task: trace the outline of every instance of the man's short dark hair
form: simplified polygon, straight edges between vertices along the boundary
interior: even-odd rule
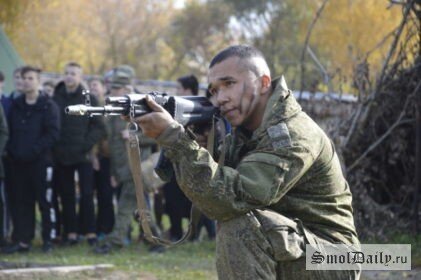
[[[190,89],[192,93],[192,95],[197,96],[198,94],[199,84],[197,78],[193,75],[189,75],[187,76],[183,76],[177,79],[177,81],[181,84],[184,89]]]
[[[53,88],[55,88],[56,85],[54,81],[52,80],[48,80],[44,82],[43,85],[44,86],[49,86]]]
[[[82,69],[81,65],[79,63],[75,62],[68,62],[65,67],[75,67],[81,69]]]
[[[39,79],[40,77],[41,69],[33,66],[28,65],[23,67],[22,66],[21,72],[22,78],[26,73],[31,72],[35,72],[37,75]]]
[[[252,46],[246,45],[235,45],[227,48],[218,53],[212,60],[210,63],[209,68],[211,68],[215,65],[229,58],[233,57],[237,57],[241,59],[261,58],[265,61],[266,61],[264,56],[261,51],[256,48]],[[255,65],[249,64],[246,66],[253,72],[257,75],[260,75],[259,71],[256,67]]]
[[[0,71],[0,82],[3,82],[5,79],[5,77],[2,71]]]

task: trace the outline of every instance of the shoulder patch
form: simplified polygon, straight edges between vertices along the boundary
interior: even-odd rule
[[[267,130],[268,135],[271,140],[272,146],[275,150],[276,149],[283,147],[288,147],[292,145],[291,143],[291,139],[288,128],[285,123],[282,122],[278,124],[270,127]]]

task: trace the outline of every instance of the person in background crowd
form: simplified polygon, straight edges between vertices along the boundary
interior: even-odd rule
[[[48,153],[47,166],[47,199],[53,206],[53,210],[51,213],[51,218],[54,228],[54,234],[55,238],[52,239],[53,243],[59,243],[61,239],[60,238],[59,233],[60,235],[61,216],[59,204],[57,191],[53,182],[54,163],[51,149]],[[49,97],[52,98],[54,93],[55,83],[53,80],[47,80],[42,83],[42,92]]]
[[[0,160],[0,248],[6,245],[6,239],[8,238],[9,230],[9,215],[7,199],[4,182],[4,167],[3,162],[4,161]],[[7,120],[3,110],[3,106],[0,106],[0,155],[3,155],[4,149],[6,145],[9,136],[7,124]],[[0,70],[0,96],[3,96],[3,89],[5,78],[2,72]]]
[[[9,101],[10,103],[10,98],[4,94],[4,88],[5,78],[4,73],[0,71],[0,99],[3,111],[4,113],[5,109],[10,107]]]
[[[21,74],[21,67],[17,67],[13,72],[14,90],[8,95],[10,96],[6,96],[2,94],[1,99],[1,101],[6,117],[8,116],[8,113],[13,100],[20,96],[22,93],[22,89],[23,84]]]
[[[0,94],[4,94],[3,93],[5,78],[4,73],[1,71],[0,72]]]
[[[113,196],[114,190],[111,184],[110,159],[109,154],[108,138],[103,138],[100,142],[95,145],[92,154],[92,161],[94,172],[94,189],[96,190],[97,204],[96,230],[99,239],[102,239],[112,231],[115,221],[115,217],[113,203]],[[106,86],[101,78],[92,78],[89,82],[89,90],[98,100],[101,106],[105,105]],[[106,123],[109,120],[105,119]]]
[[[3,94],[1,96],[1,101],[4,112],[6,119],[9,117],[9,112],[14,100],[22,94],[23,86],[23,82],[21,72],[22,67],[17,67],[13,72],[14,90],[7,96]],[[15,203],[15,198],[13,195],[13,190],[12,186],[10,182],[10,174],[11,174],[9,158],[6,151],[2,157],[4,169],[4,182],[6,195],[6,199],[8,203],[9,217],[13,224],[15,214],[16,210]],[[15,235],[15,229],[13,226],[11,234],[11,240],[14,241],[16,240]]]
[[[23,92],[23,78],[21,73],[22,67],[19,67],[15,69],[13,73],[14,87],[15,89],[10,93],[10,97],[14,99],[18,98]]]
[[[54,93],[55,84],[54,81],[50,80],[46,80],[42,85],[42,89],[44,93],[48,96],[52,98]]]
[[[199,85],[197,78],[193,75],[189,75],[187,76],[183,76],[177,79],[177,91],[176,95],[179,96],[196,96],[198,95]]]
[[[165,210],[170,219],[170,223],[169,238],[173,241],[179,240],[183,235],[182,222],[182,218],[190,218],[191,203],[178,186],[175,176],[172,176],[170,181],[164,185],[162,189],[165,200]],[[198,94],[199,84],[197,78],[193,75],[186,75],[188,76],[183,76],[177,79],[178,84],[177,91],[177,96],[197,96]],[[205,225],[208,231],[209,238],[212,239],[215,237],[214,222],[202,215],[198,227],[195,231],[196,235],[192,237],[193,240],[199,238],[198,234],[202,225]],[[196,126],[196,130],[200,128]]]
[[[94,252],[98,254],[107,254],[114,250],[128,245],[129,241],[127,237],[127,233],[132,222],[134,210],[137,209],[135,186],[131,172],[126,147],[127,142],[129,138],[129,133],[126,122],[119,118],[110,118],[107,123],[109,135],[109,141],[111,165],[112,181],[113,187],[121,186],[121,191],[118,203],[118,208],[114,228],[112,232],[95,248]],[[110,93],[111,96],[122,96],[133,92],[132,84],[135,74],[134,69],[126,65],[122,65],[113,69],[113,74],[109,77]],[[141,159],[144,160],[152,154],[155,141],[147,138],[140,134],[139,139],[141,150]],[[151,246],[150,251],[160,252],[165,248],[158,246]],[[150,228],[155,229],[154,224]]]
[[[56,86],[53,99],[58,104],[61,114],[61,124],[62,128],[58,143],[54,146],[53,153],[55,166],[54,175],[54,182],[62,203],[62,220],[64,228],[64,238],[66,244],[73,245],[78,242],[78,233],[85,235],[89,244],[93,245],[97,242],[95,223],[95,212],[93,198],[93,169],[91,159],[91,151],[95,144],[106,136],[106,130],[103,121],[101,117],[82,117],[70,116],[65,114],[65,107],[76,104],[85,104],[84,88],[82,85],[82,76],[83,72],[82,68],[78,63],[70,62],[65,67],[64,76],[64,80]],[[75,172],[77,171],[79,178],[80,201],[79,202],[79,220],[76,211],[76,201]],[[89,95],[91,106],[98,106],[98,102],[96,97],[90,94]]]
[[[26,66],[21,69],[23,82],[22,90],[23,94],[15,99],[10,109],[9,118],[10,137],[6,148],[10,159],[10,181],[13,191],[15,214],[13,222],[14,230],[13,244],[2,249],[4,253],[24,252],[29,250],[35,231],[35,202],[38,202],[42,219],[43,252],[48,252],[52,250],[53,227],[50,217],[51,205],[46,198],[46,163],[48,151],[52,148],[53,144],[58,140],[60,125],[58,107],[54,102],[39,91],[41,70],[31,66]]]

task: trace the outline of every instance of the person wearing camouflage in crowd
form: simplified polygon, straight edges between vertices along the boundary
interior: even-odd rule
[[[113,187],[121,186],[121,191],[118,203],[118,208],[114,227],[111,233],[96,247],[94,251],[99,254],[106,254],[115,249],[127,245],[127,234],[133,218],[133,213],[137,208],[135,187],[129,164],[128,156],[126,148],[126,143],[129,138],[129,133],[126,122],[119,118],[109,118],[107,121],[109,148],[111,164],[112,184]],[[114,68],[108,78],[111,96],[123,96],[126,94],[133,93],[132,81],[134,77],[135,73],[133,68],[127,65],[123,65]],[[141,159],[144,160],[152,154],[152,149],[156,142],[139,134],[139,139],[141,151]]]
[[[165,155],[171,162],[179,185],[193,204],[209,217],[218,220],[216,259],[217,272],[219,279],[359,279],[359,271],[305,270],[305,244],[336,243],[359,244],[353,220],[352,197],[349,187],[342,173],[340,163],[332,143],[315,122],[303,112],[282,78],[272,80],[268,66],[260,51],[250,46],[239,45],[227,48],[214,57],[210,64],[208,75],[211,93],[222,114],[233,126],[233,133],[226,136],[224,150],[224,163],[216,163],[208,151],[198,145],[191,133],[173,119],[170,114],[148,97],[148,104],[154,112],[136,119],[144,134],[154,139],[166,150]],[[163,170],[158,170],[159,174],[164,174]]]

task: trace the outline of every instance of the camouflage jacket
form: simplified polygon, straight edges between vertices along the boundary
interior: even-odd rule
[[[273,81],[272,94],[268,101],[262,122],[259,128],[252,133],[247,133],[239,126],[232,135],[227,135],[225,149],[225,166],[219,166],[205,149],[201,148],[178,123],[174,123],[158,137],[157,141],[166,149],[165,156],[171,160],[179,185],[189,199],[204,213],[211,218],[223,221],[228,220],[254,209],[271,209],[287,217],[300,219],[305,227],[315,234],[340,242],[349,243],[358,242],[353,220],[352,197],[349,187],[342,173],[341,166],[332,142],[312,119],[304,113],[292,94],[286,87],[282,79]]]
[[[118,117],[111,117],[106,120],[107,131],[109,136],[108,137],[108,141],[110,157],[111,167],[111,173],[116,179],[119,183],[126,182],[132,179],[126,147],[126,142],[127,140],[123,138],[121,132],[127,128],[127,122],[123,120]],[[140,134],[138,135],[141,149],[141,160],[146,159],[152,152],[152,148],[155,143],[155,141]]]

